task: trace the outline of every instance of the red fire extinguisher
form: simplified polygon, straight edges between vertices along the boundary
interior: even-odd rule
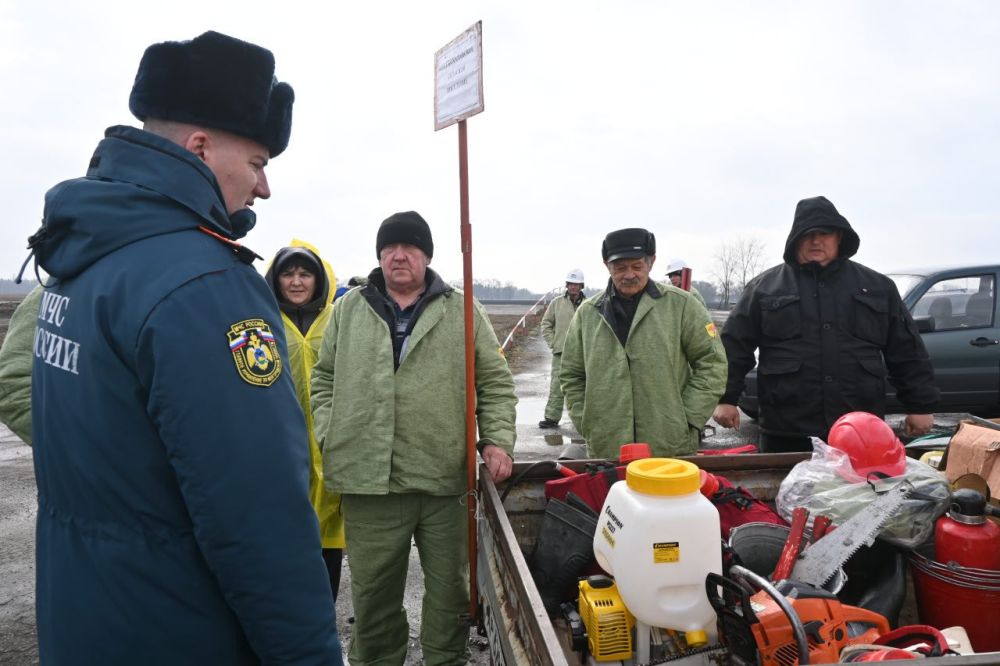
[[[937,521],[935,532],[935,559],[940,563],[956,562],[959,566],[1000,571],[1000,527],[985,518],[988,510],[985,497],[977,491],[970,489],[959,489],[952,493],[949,511]]]

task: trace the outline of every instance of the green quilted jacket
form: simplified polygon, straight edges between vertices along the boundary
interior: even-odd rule
[[[460,494],[466,491],[465,381],[463,291],[446,286],[430,269],[429,299],[417,320],[398,370],[394,372],[393,348],[388,324],[372,306],[364,291],[377,289],[371,281],[364,287],[352,290],[336,301],[312,376],[311,400],[317,437],[323,452],[325,484],[331,492],[373,494],[420,492],[438,496]],[[515,439],[515,397],[513,379],[485,310],[476,301],[474,315],[478,440],[496,444],[512,455]]]
[[[724,349],[707,311],[693,295],[670,285],[652,282],[654,297],[647,291],[640,300],[625,345],[620,343],[606,317],[610,302],[610,289],[587,300],[581,305],[569,328],[563,352],[560,378],[573,423],[587,441],[590,455],[601,458],[617,458],[621,443],[648,442],[654,456],[663,457],[694,454],[698,446],[698,433],[708,420],[726,385],[727,363]]]

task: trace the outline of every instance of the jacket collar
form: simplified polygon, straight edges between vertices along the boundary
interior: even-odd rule
[[[247,209],[229,217],[216,180],[210,169],[193,154],[165,139],[135,128],[120,126],[109,128],[92,156],[86,176],[60,183],[46,193],[42,227],[28,242],[39,266],[56,279],[68,279],[80,273],[102,257],[120,248],[143,239],[178,231],[200,229],[233,246],[242,261],[256,255],[234,243],[253,225],[253,213]]]
[[[838,257],[825,266],[821,266],[818,262],[810,262],[803,264],[795,264],[796,269],[800,272],[808,274],[814,277],[827,276],[832,276],[838,273],[848,259],[845,257]]]
[[[645,314],[652,309],[654,300],[658,300],[662,295],[654,280],[649,279],[644,289],[635,298],[639,299],[635,313],[632,319],[631,329],[635,327]],[[610,278],[606,289],[594,302],[602,317],[614,331],[615,315],[612,308],[612,298],[621,298],[614,286]],[[645,299],[641,298],[644,293],[651,298]]]
[[[255,224],[255,215],[251,209],[244,209],[231,216],[227,213],[222,193],[214,174],[205,163],[192,153],[168,140],[148,132],[127,126],[114,126],[107,129],[91,160],[87,177],[131,183],[156,192],[179,203],[200,217],[205,225],[224,236],[233,239],[242,238]]]
[[[425,274],[425,291],[421,297],[425,302],[443,294],[449,294],[455,289],[445,283],[441,277],[432,269],[428,267]],[[382,269],[379,267],[372,270],[368,277],[368,283],[362,288],[367,298],[371,300],[370,296],[376,294],[387,301],[389,298]]]

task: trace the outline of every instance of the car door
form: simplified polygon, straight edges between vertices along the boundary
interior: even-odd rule
[[[942,393],[942,403],[939,411],[974,411],[995,415],[1000,409],[1000,323],[997,310],[997,273],[980,271],[951,272],[930,281],[911,310],[913,316],[930,316],[934,321],[934,331],[922,333],[922,337],[934,367],[935,381]]]

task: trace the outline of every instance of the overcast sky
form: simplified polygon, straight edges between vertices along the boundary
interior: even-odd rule
[[[39,225],[44,192],[60,180],[81,176],[105,126],[138,123],[128,112],[127,98],[144,48],[155,41],[189,39],[210,28],[266,46],[277,56],[277,77],[296,88],[290,147],[267,169],[273,197],[257,203],[258,224],[244,242],[267,259],[294,236],[313,242],[343,281],[375,266],[374,238],[379,222],[395,211],[417,209],[431,224],[435,242],[434,267],[448,280],[460,280],[457,127],[433,131],[433,53],[480,19],[483,23],[485,112],[468,120],[474,274],[541,291],[560,284],[569,268],[582,267],[591,287],[607,282],[599,247],[608,230],[641,225],[657,234],[659,279],[671,256],[684,257],[698,279],[711,279],[719,244],[743,235],[766,243],[766,265],[778,264],[797,200],[820,194],[828,196],[862,236],[858,260],[878,269],[1000,260],[1000,38],[1000,2],[980,1],[693,2],[641,1],[271,2],[55,2],[44,0],[0,0],[0,125],[4,134],[0,184],[4,209],[0,237],[0,276],[14,275],[26,255],[25,240]]]

